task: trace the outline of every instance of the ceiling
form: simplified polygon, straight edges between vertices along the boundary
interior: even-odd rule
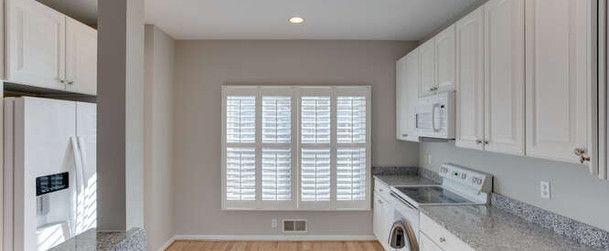
[[[478,0],[181,0],[177,1],[157,0],[146,0],[146,21],[156,25],[177,39],[354,39],[377,40],[420,40],[429,33],[441,27],[474,4]],[[292,16],[303,16],[306,23],[299,25],[288,24],[288,19]]]
[[[483,0],[172,0],[145,0],[146,12],[146,22],[154,24],[177,39],[344,39],[367,40],[421,40],[437,29],[442,27],[462,13]],[[96,25],[97,0],[37,0],[89,25]],[[293,16],[303,16],[306,23],[297,25],[291,24],[287,20]]]
[[[65,14],[79,21],[92,26],[96,26],[97,22],[97,0],[36,0],[42,3],[55,9],[60,12]]]

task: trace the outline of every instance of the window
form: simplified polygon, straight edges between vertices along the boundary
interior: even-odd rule
[[[224,86],[222,94],[223,99],[222,172],[222,208],[230,210],[370,210],[370,86],[334,86],[330,87],[310,86]]]

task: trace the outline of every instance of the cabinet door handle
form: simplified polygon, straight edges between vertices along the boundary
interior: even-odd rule
[[[476,142],[476,144],[481,144],[484,142],[482,140],[478,139],[474,142]]]
[[[580,158],[580,163],[582,163],[582,164],[587,161],[590,161],[591,159],[591,157],[586,154],[586,150],[583,148],[575,148],[574,153],[574,154]]]
[[[444,237],[440,237],[439,240],[442,244],[443,243],[447,241],[446,240]]]
[[[407,137],[409,135],[407,134],[402,134],[402,137]]]
[[[72,80],[68,81],[67,80],[67,84],[71,85],[75,82],[74,81],[70,81]]]
[[[489,142],[488,140],[484,140],[483,142],[486,146],[487,144],[488,146]]]

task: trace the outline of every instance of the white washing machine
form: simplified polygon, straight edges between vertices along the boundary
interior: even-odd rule
[[[397,196],[392,193],[391,202],[394,208],[393,213],[393,224],[391,227],[388,240],[388,246],[392,248],[389,250],[400,251],[418,251],[419,249],[418,245],[419,231],[419,210],[408,202]]]

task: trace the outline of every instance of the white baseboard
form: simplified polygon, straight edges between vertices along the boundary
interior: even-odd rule
[[[159,251],[164,251],[176,240],[176,236],[175,235],[173,236],[162,245],[158,250]]]
[[[340,241],[363,241],[376,240],[376,237],[372,235],[176,235],[171,239],[176,240],[227,240],[250,241],[257,241],[261,240],[268,241],[327,241],[333,240]]]

